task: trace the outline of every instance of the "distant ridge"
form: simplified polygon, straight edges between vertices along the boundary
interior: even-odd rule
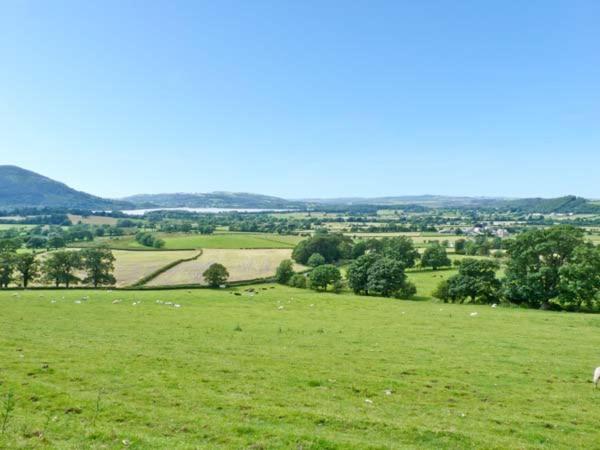
[[[0,208],[5,210],[19,208],[64,208],[98,210],[106,210],[125,209],[133,207],[132,203],[105,199],[73,189],[62,183],[25,169],[10,165],[0,165]]]
[[[183,193],[161,194],[143,194],[126,197],[121,200],[133,203],[145,207],[162,207],[166,208],[179,207],[208,208],[245,208],[268,209],[288,209],[303,208],[307,205],[302,202],[292,201],[277,197],[247,193],[217,192],[209,193]]]
[[[106,199],[73,189],[62,183],[28,170],[13,165],[0,165],[0,211],[21,208],[59,208],[97,210],[126,210],[138,208],[173,208],[178,207],[260,209],[319,209],[336,212],[343,212],[349,209],[357,210],[385,208],[396,208],[414,212],[422,212],[437,208],[478,209],[515,212],[527,214],[531,213],[552,214],[589,213],[600,214],[600,201],[593,201],[572,195],[555,198],[535,198],[513,199],[486,197],[427,195],[393,196],[371,198],[349,197],[345,198],[292,200],[271,196],[248,193],[218,192],[204,193],[140,194],[118,200]]]

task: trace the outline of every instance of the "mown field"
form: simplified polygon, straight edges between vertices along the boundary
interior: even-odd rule
[[[207,248],[240,249],[266,248],[292,248],[303,238],[295,236],[261,233],[227,233],[217,233],[209,235],[193,234],[177,234],[155,233],[156,236],[165,242],[164,250],[181,250]],[[133,236],[125,236],[125,237],[109,239],[97,239],[93,242],[87,243],[77,243],[76,246],[85,246],[106,245],[114,249],[138,249],[151,251],[156,249],[143,246],[136,241]]]
[[[120,291],[50,291],[0,292],[0,395],[14,394],[14,406],[0,440],[0,448],[132,448],[141,449],[226,448],[435,448],[565,448],[598,448],[599,398],[590,381],[593,368],[599,364],[600,316],[560,313],[323,294],[271,285],[255,286],[256,294],[241,288],[234,290]]]
[[[279,264],[285,259],[291,259],[292,249],[205,249],[198,259],[182,263],[161,274],[149,282],[147,286],[167,286],[189,284],[205,284],[201,274],[213,263],[219,263],[224,265],[230,274],[229,281],[241,281],[269,277],[274,275]],[[296,265],[296,270],[306,269],[301,266]]]

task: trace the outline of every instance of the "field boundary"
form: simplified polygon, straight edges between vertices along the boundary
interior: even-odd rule
[[[198,259],[203,254],[203,250],[201,248],[198,254],[192,257],[188,258],[183,258],[172,262],[143,277],[131,285],[130,287],[141,287],[147,283],[160,275],[165,272],[182,263],[192,261]]]

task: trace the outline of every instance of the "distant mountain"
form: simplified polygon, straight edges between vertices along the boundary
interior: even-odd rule
[[[144,194],[131,196],[121,199],[146,208],[166,208],[181,207],[204,208],[214,207],[215,208],[249,208],[272,209],[285,209],[304,208],[306,205],[302,202],[286,200],[281,198],[263,195],[246,193],[216,192],[210,193],[184,193],[162,194]]]
[[[305,199],[299,200],[308,203],[315,204],[338,205],[377,205],[386,206],[419,205],[434,208],[461,207],[482,205],[503,200],[502,198],[488,197],[445,196],[439,195],[409,195],[405,196],[393,196],[366,198],[360,197],[335,198],[327,199]]]
[[[600,214],[600,203],[594,202],[581,197],[570,195],[568,196],[553,198],[532,198],[509,200],[501,202],[495,207],[501,210],[507,210],[526,213],[540,213],[544,214],[555,213],[579,213],[583,214],[587,213]]]
[[[318,199],[306,199],[301,201],[314,205],[323,205],[327,206],[340,205],[354,206],[363,205],[376,205],[387,208],[392,207],[405,208],[409,207],[414,210],[414,205],[430,208],[485,209],[526,213],[539,213],[543,214],[558,213],[591,213],[600,214],[600,203],[572,195],[555,198],[534,198],[512,199],[493,197],[479,197],[424,195],[414,195],[412,196],[398,196],[367,198],[354,197],[348,198]]]
[[[65,208],[99,210],[129,209],[135,206],[127,202],[105,199],[72,189],[64,184],[28,170],[9,165],[0,165],[0,209],[6,210],[16,208],[39,208],[43,207],[56,208]]]
[[[290,200],[277,197],[246,193],[216,192],[204,193],[145,194],[132,196],[119,200],[106,199],[72,189],[64,184],[33,172],[14,166],[0,164],[0,211],[18,208],[62,208],[96,210],[125,210],[138,208],[209,207],[219,208],[298,209],[326,210],[335,212],[373,210],[380,208],[397,208],[415,212],[421,212],[437,208],[480,209],[526,213],[589,213],[600,214],[600,202],[571,195],[557,198],[536,198],[514,199],[483,197],[467,197],[428,195],[396,196],[369,198],[350,197],[346,198]]]

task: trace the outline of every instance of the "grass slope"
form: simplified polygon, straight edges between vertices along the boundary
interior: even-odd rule
[[[598,445],[599,396],[590,383],[592,368],[598,364],[600,316],[354,297],[350,295],[321,294],[277,286],[252,295],[240,288],[241,297],[227,290],[162,291],[158,292],[54,291],[0,292],[0,394],[14,392],[16,405],[0,443],[0,448],[135,448],[139,449],[228,448],[501,448],[594,448]],[[155,303],[157,299],[179,303],[180,308]]]

